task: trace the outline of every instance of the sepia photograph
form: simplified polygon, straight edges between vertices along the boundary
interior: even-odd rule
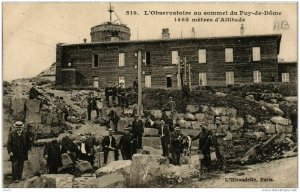
[[[298,2],[103,2],[36,2],[2,2],[2,103],[2,187],[7,190],[18,188],[249,188],[271,190],[284,188],[289,191],[295,191],[298,187],[298,131],[297,127],[298,79]]]

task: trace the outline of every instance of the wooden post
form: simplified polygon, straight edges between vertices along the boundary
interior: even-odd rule
[[[187,81],[187,70],[186,61],[186,57],[184,57],[184,81]]]
[[[181,72],[180,67],[181,69],[180,62],[180,57],[178,57],[178,61],[177,66],[178,67],[177,70],[177,80],[178,90],[181,90],[181,85],[182,87],[181,82]]]
[[[137,112],[140,118],[142,113],[142,111],[141,113],[142,105],[142,68],[141,70],[142,64],[142,54],[140,50],[138,53],[138,108]]]
[[[191,66],[192,65],[188,64],[189,70],[188,68],[189,74],[189,86],[190,90],[192,90],[191,77]]]

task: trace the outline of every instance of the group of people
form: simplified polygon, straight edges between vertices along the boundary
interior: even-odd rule
[[[109,108],[110,107],[113,105],[117,106],[118,105],[122,107],[128,107],[128,100],[126,96],[125,86],[123,82],[119,82],[121,83],[116,83],[113,85],[112,83],[112,85],[105,88],[105,94],[106,104]]]

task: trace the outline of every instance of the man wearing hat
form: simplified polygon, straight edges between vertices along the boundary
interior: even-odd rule
[[[68,115],[68,109],[63,97],[59,97],[59,98],[58,102],[56,106],[57,110],[58,118],[60,121],[61,122],[62,122],[64,118],[65,121],[67,121]]]
[[[115,161],[119,160],[118,159],[118,155],[119,156],[118,150],[115,138],[113,136],[114,131],[113,129],[109,129],[108,131],[109,135],[104,137],[101,143],[103,148],[104,156],[104,164],[107,164],[107,160],[109,151],[113,151],[114,153]]]
[[[182,102],[185,98],[186,100],[187,104],[189,101],[190,90],[189,86],[188,86],[186,81],[185,81],[183,86],[182,87]]]
[[[184,137],[180,130],[180,126],[177,124],[176,124],[174,129],[175,131],[171,133],[170,137],[171,141],[171,147],[172,159],[172,163],[175,165],[179,165],[180,159],[181,149],[183,138]]]
[[[125,128],[124,129],[124,134],[121,136],[119,144],[119,148],[120,148],[123,159],[124,160],[131,160],[134,151],[133,147],[133,142],[131,133],[129,132],[130,128],[130,126],[129,126]]]
[[[91,112],[94,110],[96,110],[97,118],[99,117],[99,112],[100,112],[98,107],[97,104],[97,100],[100,100],[100,98],[96,98],[94,95],[94,93],[92,90],[89,94],[88,99],[87,97],[88,106],[87,110],[88,114],[88,120],[91,120]]]
[[[120,118],[117,113],[115,109],[115,104],[114,104],[111,110],[108,115],[110,117],[110,121],[111,125],[110,128],[114,129],[117,133],[118,131],[118,123],[120,119]]]
[[[203,165],[203,168],[209,169],[211,164],[211,158],[210,151],[212,144],[212,133],[211,131],[207,129],[207,125],[206,124],[202,124],[201,127],[201,132],[196,136],[191,136],[192,141],[199,139],[199,144],[198,148],[200,156],[201,154],[203,155],[203,159],[201,159],[201,165]],[[201,167],[202,169],[202,166]]]
[[[132,127],[131,131],[133,139],[135,139],[137,142],[137,147],[138,149],[142,149],[142,138],[144,131],[144,126],[143,122],[139,119],[139,115],[135,114],[134,119],[132,123]]]
[[[13,126],[14,131],[13,129],[9,134],[7,144],[7,149],[10,156],[10,159],[12,163],[12,174],[13,180],[16,182],[20,182],[18,181],[22,180],[22,175],[23,171],[24,161],[28,160],[28,153],[31,149],[31,142],[27,132],[24,131],[24,126],[23,122],[19,121],[16,121]]]
[[[163,151],[163,155],[164,157],[168,157],[169,153],[170,136],[170,130],[168,126],[168,125],[165,124],[164,120],[161,120],[158,135],[159,133],[160,139],[161,137],[161,142]]]

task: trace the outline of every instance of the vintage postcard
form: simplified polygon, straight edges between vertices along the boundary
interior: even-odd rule
[[[297,3],[269,2],[243,3],[239,2],[77,2],[3,2],[3,106],[2,153],[3,187],[8,188],[273,188],[287,188],[294,191],[298,186],[297,124],[298,78],[297,70],[298,24]]]

